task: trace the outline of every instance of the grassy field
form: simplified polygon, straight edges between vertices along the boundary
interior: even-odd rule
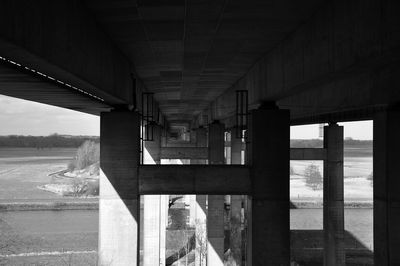
[[[41,190],[36,187],[49,183],[52,179],[48,175],[66,168],[67,164],[75,154],[76,149],[72,148],[59,149],[14,148],[0,148],[0,202],[32,201],[33,200],[53,200],[62,198],[59,195]]]
[[[368,148],[345,148],[344,167],[344,193],[345,201],[352,202],[372,202],[373,192],[372,182],[367,178],[372,172],[372,153],[371,149],[367,147]],[[311,164],[317,165],[322,175],[323,175],[323,161],[291,161],[291,166],[295,172],[290,178],[290,196],[292,201],[302,201],[306,200],[317,201],[322,201],[323,196],[322,189],[314,190],[306,186],[304,172],[305,168]]]
[[[368,178],[372,171],[373,164],[371,147],[356,148],[354,147],[345,147],[344,170],[344,190],[345,206],[363,205],[363,208],[351,208],[345,209],[345,237],[346,257],[347,265],[373,265],[373,211],[372,207],[373,193],[372,182]],[[322,232],[323,222],[323,213],[322,209],[323,193],[323,188],[314,190],[306,185],[306,178],[303,171],[311,164],[317,165],[323,177],[323,161],[291,161],[291,166],[294,172],[290,179],[290,197],[295,206],[304,206],[299,209],[292,209],[290,212],[292,258],[302,265],[322,265],[323,261],[322,253],[323,249],[323,236]]]
[[[67,211],[12,211],[0,212],[0,265],[96,265],[98,238],[98,210],[69,210]],[[86,201],[86,199],[65,198],[59,195],[41,190],[37,187],[51,182],[50,174],[65,169],[68,163],[77,151],[73,148],[58,149],[10,148],[0,148],[0,204],[33,204],[53,203],[62,204],[67,202]]]
[[[7,265],[14,263],[21,265],[28,261],[34,265],[41,265],[40,263],[48,263],[50,257],[52,260],[71,259],[77,260],[82,257],[87,259],[97,252],[98,228],[98,210],[69,210],[67,211],[24,211],[0,212],[0,266],[2,261],[8,261]],[[47,265],[59,265],[51,263]],[[81,265],[79,264],[70,264],[73,265]]]
[[[0,265],[96,265],[98,234],[98,210],[69,210],[67,211],[24,211],[0,212]],[[19,203],[46,202],[86,201],[88,199],[80,199],[66,198],[59,195],[38,189],[38,186],[52,182],[49,174],[65,169],[68,163],[75,154],[76,149],[52,149],[0,148],[0,204]],[[372,151],[367,148],[362,149],[346,148],[344,165],[345,183],[345,201],[350,202],[372,202],[372,189],[371,182],[367,178],[372,171]],[[301,240],[312,232],[318,234],[322,227],[322,209],[292,209],[291,214],[291,220],[292,238],[301,247],[306,244],[317,246],[320,240],[320,235],[314,238],[310,238],[309,243],[298,242],[297,236]],[[346,230],[350,233],[355,243],[372,251],[372,209],[347,209],[345,215]],[[322,190],[313,190],[305,185],[304,169],[311,163],[317,164],[323,174],[322,162],[298,161],[292,161],[291,165],[296,173],[290,177],[290,195],[292,201],[322,201]]]

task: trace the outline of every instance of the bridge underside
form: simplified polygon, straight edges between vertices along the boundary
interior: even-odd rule
[[[375,265],[400,265],[400,230],[399,221],[400,185],[396,172],[400,159],[398,155],[400,127],[400,63],[400,2],[392,0],[345,1],[297,0],[270,1],[206,0],[202,1],[164,0],[68,0],[54,1],[0,0],[0,93],[11,96],[53,105],[101,116],[101,179],[99,260],[105,265],[137,265],[139,245],[140,194],[196,193],[199,206],[206,206],[202,195],[209,195],[207,212],[216,214],[210,226],[209,246],[216,254],[208,259],[209,265],[221,265],[221,233],[219,212],[220,194],[242,194],[248,196],[250,224],[246,265],[290,265],[289,219],[289,158],[317,158],[324,161],[324,265],[346,265],[343,241],[343,128],[335,124],[341,121],[374,119],[374,229]],[[328,122],[324,136],[324,148],[317,150],[289,150],[289,125]],[[242,138],[232,138],[230,145],[234,165],[246,162],[244,166],[224,166],[224,132],[231,132],[234,137],[238,127],[247,131]],[[158,165],[162,159],[188,159],[193,166],[143,166],[151,162]],[[143,127],[153,136],[147,139],[139,134]]]

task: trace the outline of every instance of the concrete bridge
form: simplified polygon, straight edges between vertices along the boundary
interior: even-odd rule
[[[99,258],[100,265],[139,265],[140,195],[196,194],[198,207],[208,212],[208,265],[223,265],[223,194],[248,195],[246,202],[249,219],[246,265],[290,265],[289,192],[289,159],[324,159],[324,265],[345,265],[343,198],[343,128],[336,122],[374,119],[374,265],[400,265],[400,180],[398,176],[400,141],[400,65],[400,3],[395,0],[340,0],[334,1],[312,0],[250,1],[222,0],[187,1],[181,0],[66,0],[54,1],[0,0],[0,93],[6,95],[53,105],[101,116],[101,180]],[[289,125],[328,123],[324,130],[324,148],[316,150],[289,150]],[[153,241],[144,243],[145,265],[159,265],[160,251],[146,255],[162,237],[155,235]],[[232,132],[231,147],[231,165],[224,165],[224,132]],[[158,196],[152,202],[144,203],[145,215],[155,215],[145,211],[157,207],[163,216],[165,198]],[[189,159],[191,165],[159,165],[161,159]],[[233,215],[241,211],[242,197],[231,197]],[[204,195],[209,195],[207,210]]]

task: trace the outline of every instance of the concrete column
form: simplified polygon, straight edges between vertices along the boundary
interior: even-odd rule
[[[196,195],[196,202],[194,211],[195,213],[196,238],[196,240],[195,266],[206,266],[207,262],[207,208],[206,204],[207,200],[207,195]],[[201,127],[201,128],[196,129],[196,147],[207,147],[207,132],[205,128]],[[191,164],[206,164],[208,160],[191,160]]]
[[[99,219],[99,265],[130,265],[134,266],[138,265],[138,242],[139,202],[137,169],[140,159],[140,118],[138,113],[126,111],[115,111],[101,114],[101,146],[100,165],[101,169],[100,176]]]
[[[345,265],[344,234],[344,223],[343,172],[343,127],[334,123],[324,127],[324,147],[327,151],[327,157],[324,161],[324,173],[323,196],[323,217],[324,239],[324,265],[335,266]]]
[[[195,262],[195,266],[206,266],[207,264],[207,212],[206,205],[207,195],[196,195],[196,206],[195,213],[196,217],[195,221],[196,229],[196,245]]]
[[[199,128],[197,128],[195,132],[196,136],[196,146],[199,147],[207,147],[208,144],[207,139],[207,131],[205,128],[201,127]],[[193,164],[206,164],[207,162],[207,160],[201,160],[198,159],[194,160],[190,160],[190,163]]]
[[[192,128],[191,130],[190,128],[190,143],[196,144],[196,130]]]
[[[252,265],[289,265],[290,261],[290,235],[289,212],[289,179],[290,145],[289,147],[290,134],[289,111],[285,110],[280,110],[275,107],[263,106],[260,109],[251,111],[251,117],[249,127],[249,154],[248,159],[251,165],[252,182],[252,196],[251,209],[252,213],[251,222],[251,227],[252,235],[250,236],[251,246]]]
[[[242,202],[242,195],[232,195],[231,198],[230,213],[231,211],[230,226],[231,224],[230,233],[230,249],[232,253],[234,261],[235,261],[237,266],[242,265],[242,231],[241,224]],[[242,138],[236,138],[235,132],[232,132],[231,137],[231,164],[241,164],[241,160]]]
[[[143,203],[143,227],[143,266],[165,265],[166,230],[166,219],[168,219],[167,211],[168,205],[168,200],[165,195],[145,195],[143,198],[144,202]],[[153,130],[153,141],[146,141],[144,144],[144,164],[160,164],[161,142],[161,127],[155,124]]]
[[[252,237],[251,239],[252,233],[252,197],[251,195],[249,196],[245,196],[244,201],[244,214],[245,222],[244,220],[245,230],[245,238],[246,236],[245,245],[245,256],[244,260],[246,261],[246,266],[252,266]],[[246,165],[250,165],[250,160],[251,146],[249,142],[250,137],[249,136],[249,130],[246,130],[244,136],[245,143],[244,160],[244,164]],[[248,116],[248,121],[249,129],[251,126],[251,120],[252,116]]]
[[[240,166],[242,159],[241,161],[242,151],[242,143],[243,143],[241,138],[236,138],[236,133],[235,135],[234,132],[231,135],[231,164],[239,164]]]
[[[400,179],[399,174],[400,158],[399,154],[400,146],[400,111],[396,110],[389,110],[375,115],[373,129],[374,142],[373,147],[373,171],[374,205],[374,253],[375,265],[400,265]]]
[[[160,164],[161,160],[161,136],[162,130],[161,126],[157,125],[153,125],[153,140],[151,141],[145,141],[144,144],[144,149],[143,164]]]
[[[185,203],[186,201],[189,205],[189,211],[190,225],[191,227],[195,227],[196,221],[196,195],[186,195]]]
[[[208,205],[207,234],[208,238],[207,259],[207,266],[224,266],[224,195],[208,195]],[[224,125],[218,122],[214,122],[209,125],[209,142],[208,146],[209,150],[209,164],[224,164]]]

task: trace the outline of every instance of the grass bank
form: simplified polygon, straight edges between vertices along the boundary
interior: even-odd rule
[[[56,211],[60,210],[98,210],[99,206],[98,201],[86,201],[88,202],[76,201],[77,202],[71,201],[66,202],[60,201],[53,202],[30,202],[0,203],[0,211],[35,211],[52,210]]]

